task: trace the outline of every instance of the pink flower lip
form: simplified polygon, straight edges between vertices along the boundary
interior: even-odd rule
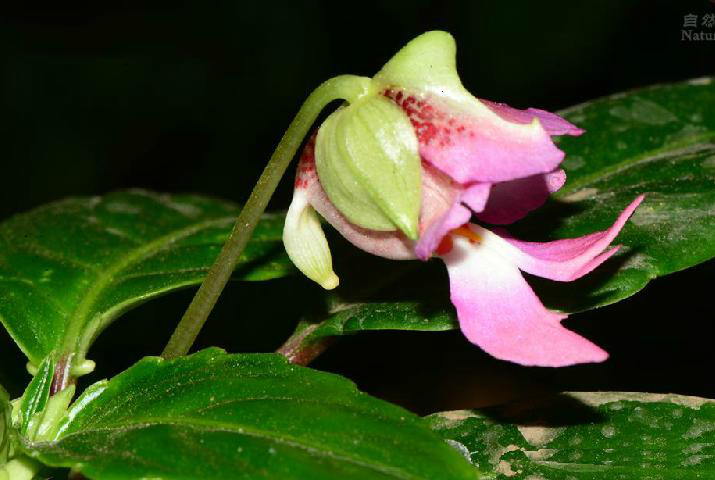
[[[619,247],[607,248],[643,200],[642,194],[624,209],[610,228],[577,238],[543,242],[524,242],[498,235],[480,226],[469,225],[478,241],[471,238],[465,240],[463,232],[450,233],[451,241],[440,253],[449,271],[452,304],[456,307],[461,329],[468,339],[494,357],[524,365],[556,367],[584,363],[605,361],[607,353],[587,340],[561,326],[561,322],[567,315],[546,309],[521,274],[520,270],[545,278],[561,281],[572,281],[586,275],[617,252]]]

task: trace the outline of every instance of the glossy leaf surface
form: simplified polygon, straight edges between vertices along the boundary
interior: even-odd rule
[[[13,217],[0,225],[0,319],[28,358],[37,366],[52,352],[78,354],[75,360],[81,360],[95,336],[121,313],[157,295],[200,283],[228,235],[238,211],[236,205],[204,197],[185,195],[163,195],[137,190],[109,194],[103,197],[73,198],[59,201]],[[284,254],[281,241],[283,215],[268,215],[260,223],[235,272],[236,279],[262,280],[283,276],[293,270]]]
[[[400,408],[359,392],[352,383],[338,376],[288,364],[281,356],[271,354],[229,355],[218,349],[208,349],[191,356],[168,361],[147,357],[112,380],[93,384],[75,403],[54,442],[29,446],[36,456],[52,465],[74,467],[90,478],[114,479],[147,478],[179,479],[198,478],[364,479],[370,478],[421,479],[458,479],[475,478],[470,464],[429,429],[425,421]]]
[[[305,338],[308,343],[325,337],[345,335],[362,331],[377,330],[443,331],[454,329],[455,325],[450,310],[445,308],[430,308],[415,302],[404,302],[394,303],[387,302],[383,303],[371,303],[347,305],[340,310],[334,312]]]
[[[651,279],[681,270],[715,257],[715,108],[715,83],[711,77],[676,84],[656,86],[619,94],[585,103],[562,112],[567,119],[587,130],[582,137],[563,137],[559,145],[567,154],[563,165],[567,173],[566,184],[546,207],[539,209],[517,226],[514,232],[526,239],[541,237],[561,238],[579,236],[609,226],[623,208],[641,193],[647,197],[615,241],[625,247],[614,258],[582,280],[565,284],[538,282],[546,303],[551,307],[573,312],[615,302],[631,295],[644,287]]]
[[[23,435],[27,435],[30,424],[34,416],[44,410],[50,397],[51,386],[55,369],[55,360],[50,356],[45,359],[40,366],[37,373],[33,377],[20,400],[19,411],[19,430]]]

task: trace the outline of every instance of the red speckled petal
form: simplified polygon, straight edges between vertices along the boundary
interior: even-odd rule
[[[505,119],[472,97],[458,101],[427,94],[413,94],[394,88],[389,88],[382,93],[394,101],[408,116],[417,134],[421,157],[462,185],[477,182],[501,182],[553,171],[563,160],[565,154],[554,145],[549,134],[534,116],[532,123],[526,124]]]

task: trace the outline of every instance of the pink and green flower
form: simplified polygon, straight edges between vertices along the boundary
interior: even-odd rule
[[[456,72],[454,40],[445,32],[428,32],[409,43],[365,85],[364,93],[331,115],[306,145],[299,164],[293,201],[287,216],[283,239],[288,253],[300,270],[327,289],[339,285],[316,211],[355,246],[375,255],[395,260],[428,259],[435,255],[445,263],[449,274],[451,298],[463,333],[469,340],[497,358],[526,365],[559,366],[606,360],[607,352],[559,324],[567,315],[546,309],[523,277],[521,271],[556,281],[572,281],[587,274],[613,255],[620,247],[610,245],[644,197],[635,198],[608,229],[578,238],[544,242],[525,242],[513,238],[501,228],[484,226],[512,224],[543,204],[550,194],[562,188],[567,176],[559,167],[565,155],[552,141],[554,135],[581,135],[583,131],[555,114],[537,109],[520,110],[473,97],[462,85]]]

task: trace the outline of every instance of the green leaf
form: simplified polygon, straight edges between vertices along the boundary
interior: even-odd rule
[[[471,460],[476,470],[487,478],[520,480],[546,478],[550,480],[635,479],[658,478],[671,480],[712,478],[715,467],[715,401],[692,397],[656,394],[599,392],[562,395],[547,401],[527,402],[479,411],[459,411],[438,413],[428,417],[434,429]]]
[[[587,131],[582,137],[563,137],[559,145],[567,154],[563,165],[567,173],[566,185],[554,196],[555,200],[517,224],[513,232],[530,240],[536,236],[558,238],[578,236],[608,227],[622,209],[642,192],[647,197],[615,241],[625,247],[614,258],[581,280],[565,284],[537,280],[536,287],[548,306],[571,312],[589,309],[621,300],[640,290],[652,279],[690,267],[715,257],[715,96],[715,83],[711,77],[675,84],[654,86],[585,103],[561,112],[568,119]]]
[[[42,363],[21,397],[19,409],[19,421],[18,430],[24,435],[33,437],[31,430],[35,430],[38,425],[33,420],[37,419],[36,415],[41,413],[46,407],[49,397],[56,364],[55,360],[52,356],[48,356]]]
[[[321,309],[307,313],[299,323],[291,337],[285,342],[280,351],[291,358],[292,354],[317,345],[328,338],[355,334],[364,331],[395,330],[431,332],[449,331],[459,327],[453,307],[449,301],[448,279],[444,267],[437,262],[398,262],[382,259],[357,250],[351,245],[335,244],[340,249],[336,256],[340,263],[335,270],[342,274],[340,287],[323,295],[324,302]]]
[[[109,194],[103,197],[73,198],[59,201],[13,217],[0,225],[0,319],[31,362],[38,366],[50,353],[77,353],[73,360],[79,364],[94,338],[113,320],[127,310],[160,294],[200,283],[219,251],[239,211],[235,205],[214,199],[188,195],[163,195],[136,190]],[[282,276],[293,270],[281,245],[283,215],[268,215],[260,223],[235,272],[235,278],[246,280],[263,280]]]
[[[312,332],[304,337],[303,345],[308,345],[327,337],[346,335],[363,331],[378,330],[440,331],[452,330],[456,327],[453,313],[450,307],[444,306],[431,306],[418,302],[379,302],[375,303],[362,303],[339,306],[328,315],[327,319],[314,326]],[[310,325],[304,322],[298,329]]]
[[[329,338],[373,330],[434,331],[445,331],[457,328],[450,307],[436,305],[432,306],[418,302],[380,302],[374,303],[337,304],[330,310],[323,321],[300,321],[294,332],[278,351],[295,364],[306,365],[322,352],[329,343]]]
[[[429,429],[424,420],[398,407],[359,392],[352,383],[338,376],[292,365],[276,354],[229,355],[218,349],[208,349],[193,355],[169,361],[148,357],[113,379],[94,384],[75,402],[54,441],[26,446],[32,455],[52,466],[74,467],[90,478],[115,479],[152,478],[175,479],[204,478],[358,479],[375,478],[424,479],[458,479],[475,478],[470,464]]]
[[[11,417],[11,408],[9,395],[4,388],[0,384],[0,466],[5,464],[7,461],[10,448],[11,438],[10,439]]]

